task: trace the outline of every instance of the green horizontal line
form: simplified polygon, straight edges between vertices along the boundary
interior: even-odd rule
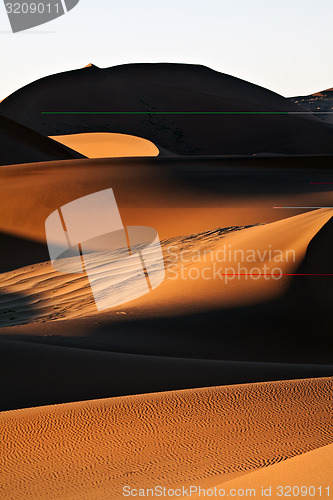
[[[238,112],[226,111],[179,111],[137,111],[139,112],[131,111],[44,111],[40,113],[43,115],[288,115],[290,112],[271,111],[255,112],[249,112],[243,111]]]

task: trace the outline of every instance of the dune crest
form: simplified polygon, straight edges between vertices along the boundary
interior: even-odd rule
[[[86,68],[91,68],[92,67],[97,68],[97,66],[92,63],[90,63],[85,66],[83,67]]]

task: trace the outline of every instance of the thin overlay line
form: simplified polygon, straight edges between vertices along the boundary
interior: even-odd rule
[[[333,114],[333,112],[326,112],[316,111],[312,112],[298,111],[227,111],[42,111],[41,115],[294,115]]]

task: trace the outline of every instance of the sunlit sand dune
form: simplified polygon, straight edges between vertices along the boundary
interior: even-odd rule
[[[155,228],[161,240],[185,234],[192,234],[229,226],[244,226],[275,221],[298,214],[299,210],[288,209],[282,210],[272,208],[278,206],[332,206],[332,195],[329,189],[318,188],[309,184],[314,178],[329,183],[330,175],[324,158],[296,159],[250,159],[246,160],[215,159],[135,158],[93,159],[4,166],[0,168],[0,179],[2,202],[6,209],[0,212],[0,232],[45,244],[45,221],[50,214],[63,205],[83,196],[112,187],[124,225],[143,225]],[[0,267],[5,268],[7,259],[11,269],[24,266],[16,263],[22,260],[23,252],[14,247],[11,252],[1,252],[1,248],[8,248],[9,242],[4,240],[0,247]],[[29,263],[42,262],[32,255]],[[28,250],[25,255],[27,261],[32,252]],[[304,165],[308,168],[299,170]]]
[[[291,278],[287,276],[280,278],[280,273],[289,274],[295,272],[305,254],[308,244],[320,229],[332,216],[333,210],[321,209],[268,224],[254,227],[221,229],[187,237],[178,237],[162,241],[162,247],[164,256],[165,280],[157,289],[141,298],[133,300],[137,295],[138,281],[128,282],[124,267],[117,265],[116,259],[112,270],[108,269],[105,275],[100,272],[101,265],[109,262],[113,257],[111,252],[93,253],[89,273],[91,279],[108,279],[108,285],[119,295],[121,289],[123,303],[129,302],[125,309],[130,309],[131,305],[148,306],[149,312],[156,311],[163,315],[174,314],[186,307],[193,307],[197,310],[204,310],[265,301],[284,292]],[[49,261],[6,273],[0,274],[0,326],[13,325],[33,321],[40,321],[82,317],[97,312],[87,275],[66,274],[54,270]],[[251,260],[246,261],[247,252]]]
[[[332,443],[332,378],[322,378],[258,384],[218,387],[134,396],[4,412],[0,416],[2,434],[0,460],[1,473],[0,486],[1,498],[26,499],[120,499],[125,485],[133,488],[146,488],[160,485],[171,488],[195,484],[206,487],[233,479],[263,468],[268,471],[264,479],[269,480],[270,466]],[[322,479],[331,480],[330,471],[320,472],[323,461],[312,462],[313,474],[318,470]],[[272,482],[276,478],[273,471]]]
[[[56,136],[50,138],[80,153],[89,158],[125,157],[153,156],[157,156],[159,152],[158,148],[150,141],[143,138],[124,134],[108,133],[86,133],[82,134],[75,134]]]
[[[274,209],[275,206],[332,206],[332,194],[329,189],[310,185],[312,181],[330,182],[329,160],[324,158],[264,159],[173,159],[157,158],[91,159],[8,166],[0,168],[1,201],[6,209],[0,212],[1,326],[1,335],[14,335],[27,342],[36,337],[43,341],[63,342],[65,338],[75,346],[74,338],[81,339],[79,344],[123,353],[225,360],[322,364],[330,364],[331,301],[331,277],[284,276],[281,280],[237,277],[225,284],[224,279],[206,280],[207,272],[216,262],[217,268],[237,267],[238,262],[219,262],[215,254],[231,244],[234,249],[255,250],[255,262],[247,262],[243,268],[262,270],[267,258],[266,249],[295,252],[295,263],[292,253],[288,261],[275,263],[286,273],[331,273],[331,241],[333,228],[328,209],[314,210],[301,214],[297,209]],[[157,289],[137,299],[98,313],[85,276],[56,273],[50,265],[45,233],[45,219],[60,207],[78,198],[108,188],[113,188],[124,226],[148,226],[156,229],[162,243],[167,274],[166,279]],[[177,258],[184,249],[186,259],[195,257],[193,276],[199,271],[199,279],[175,279],[169,264],[187,277],[192,263],[177,261],[169,250],[172,245]],[[207,262],[196,255],[208,250]],[[9,357],[14,363],[16,355],[13,351]],[[206,386],[230,382],[223,382],[209,382]],[[50,398],[51,403],[65,400]],[[229,226],[240,230],[226,231]],[[171,388],[182,388],[178,383]]]

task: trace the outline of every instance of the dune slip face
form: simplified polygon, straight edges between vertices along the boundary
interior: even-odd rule
[[[210,487],[264,468],[269,478],[270,466],[332,443],[332,378],[324,378],[219,387],[133,396],[3,412],[0,416],[2,438],[0,442],[0,490],[1,498],[26,499],[122,499],[123,486],[128,485],[132,488],[147,488],[161,485],[172,487],[195,484],[204,487]],[[313,464],[313,468],[320,467],[320,460]],[[330,478],[328,469],[326,479]]]

